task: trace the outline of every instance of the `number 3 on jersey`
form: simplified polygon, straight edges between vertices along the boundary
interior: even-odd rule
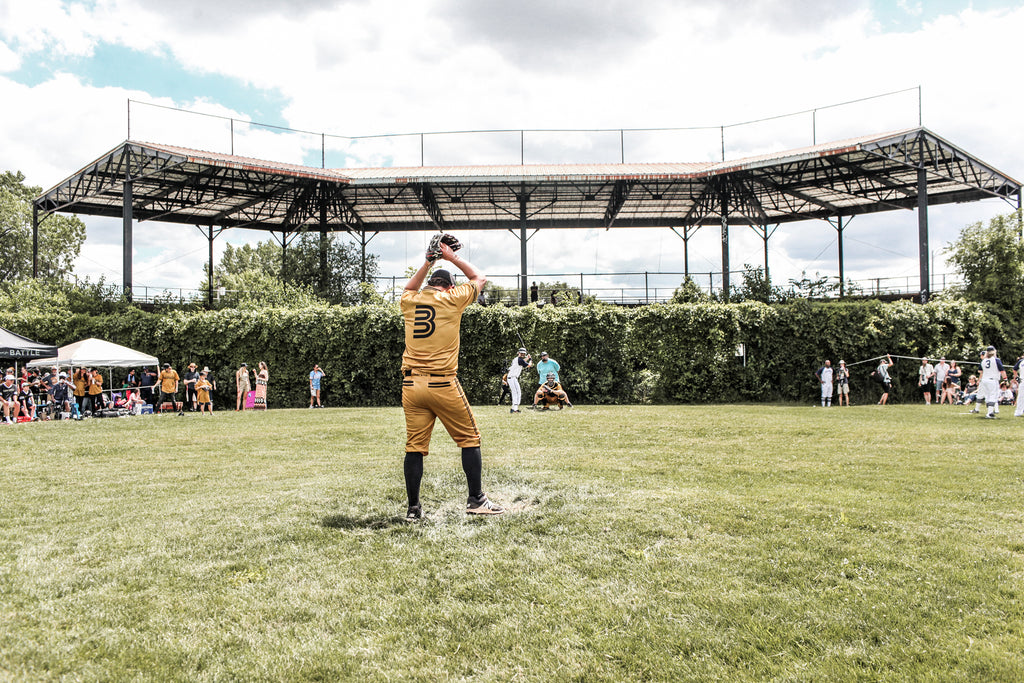
[[[430,337],[434,333],[436,326],[434,321],[436,314],[434,307],[429,305],[416,305],[413,330],[413,338],[417,339]]]

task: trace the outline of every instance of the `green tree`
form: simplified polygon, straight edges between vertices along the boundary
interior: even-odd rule
[[[691,277],[687,275],[679,287],[674,292],[669,302],[675,304],[702,303],[709,303],[713,298],[699,286]]]
[[[42,192],[42,188],[24,185],[25,177],[21,172],[7,172],[0,174],[0,253],[4,254],[0,262],[0,280],[7,281],[32,277],[32,200]],[[74,261],[78,256],[86,235],[85,223],[75,217],[51,215],[39,227],[39,243],[38,266],[41,277],[62,278],[72,274]]]
[[[991,218],[987,226],[978,221],[963,228],[958,239],[947,247],[948,260],[964,279],[960,294],[968,300],[991,303],[1008,310],[1020,311],[1024,300],[1024,242],[1021,237],[1021,212],[1012,213]]]
[[[215,270],[215,285],[230,290],[258,284],[268,278],[281,280],[296,287],[294,293],[303,292],[333,304],[353,304],[365,300],[365,291],[360,285],[362,274],[361,254],[359,248],[333,234],[327,236],[325,247],[326,265],[326,277],[321,279],[320,234],[308,232],[300,235],[284,250],[272,240],[238,246],[228,244]],[[221,299],[221,306],[244,300],[254,301],[264,298],[257,294],[249,295],[238,294]],[[371,279],[378,271],[378,256],[367,253],[366,276]],[[290,290],[277,288],[271,298],[283,295]],[[200,286],[205,289],[208,285],[208,273]],[[258,273],[261,277],[255,277],[250,273]]]

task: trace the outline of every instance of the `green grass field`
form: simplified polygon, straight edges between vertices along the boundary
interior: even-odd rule
[[[0,429],[0,678],[90,680],[1024,680],[1024,454],[1024,419],[982,420],[947,406],[821,408],[773,406],[581,407],[560,413],[509,413],[494,406],[476,409],[484,438],[485,488],[513,511],[500,518],[467,518],[458,451],[439,427],[426,468],[423,523],[406,526],[401,468],[404,440],[401,409],[297,410],[26,425]]]

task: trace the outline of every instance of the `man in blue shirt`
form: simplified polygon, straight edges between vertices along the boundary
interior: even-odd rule
[[[320,368],[318,364],[315,364],[313,369],[310,373],[309,377],[310,387],[310,404],[309,408],[321,408],[321,379],[326,375]]]

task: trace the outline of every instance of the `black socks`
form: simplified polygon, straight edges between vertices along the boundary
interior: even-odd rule
[[[481,480],[482,470],[482,456],[480,446],[467,448],[462,448],[462,464],[467,480],[469,497],[476,500],[483,499],[483,492]]]
[[[481,482],[482,472],[482,456],[480,447],[462,448],[462,467],[466,475],[469,497],[476,500],[482,499],[484,495]],[[423,465],[424,457],[422,453],[416,452],[407,452],[404,461],[404,473],[409,506],[419,505],[420,488],[424,469]]]
[[[404,461],[404,472],[409,506],[419,505],[419,499],[420,487],[423,474],[423,454],[418,452],[407,452]]]

